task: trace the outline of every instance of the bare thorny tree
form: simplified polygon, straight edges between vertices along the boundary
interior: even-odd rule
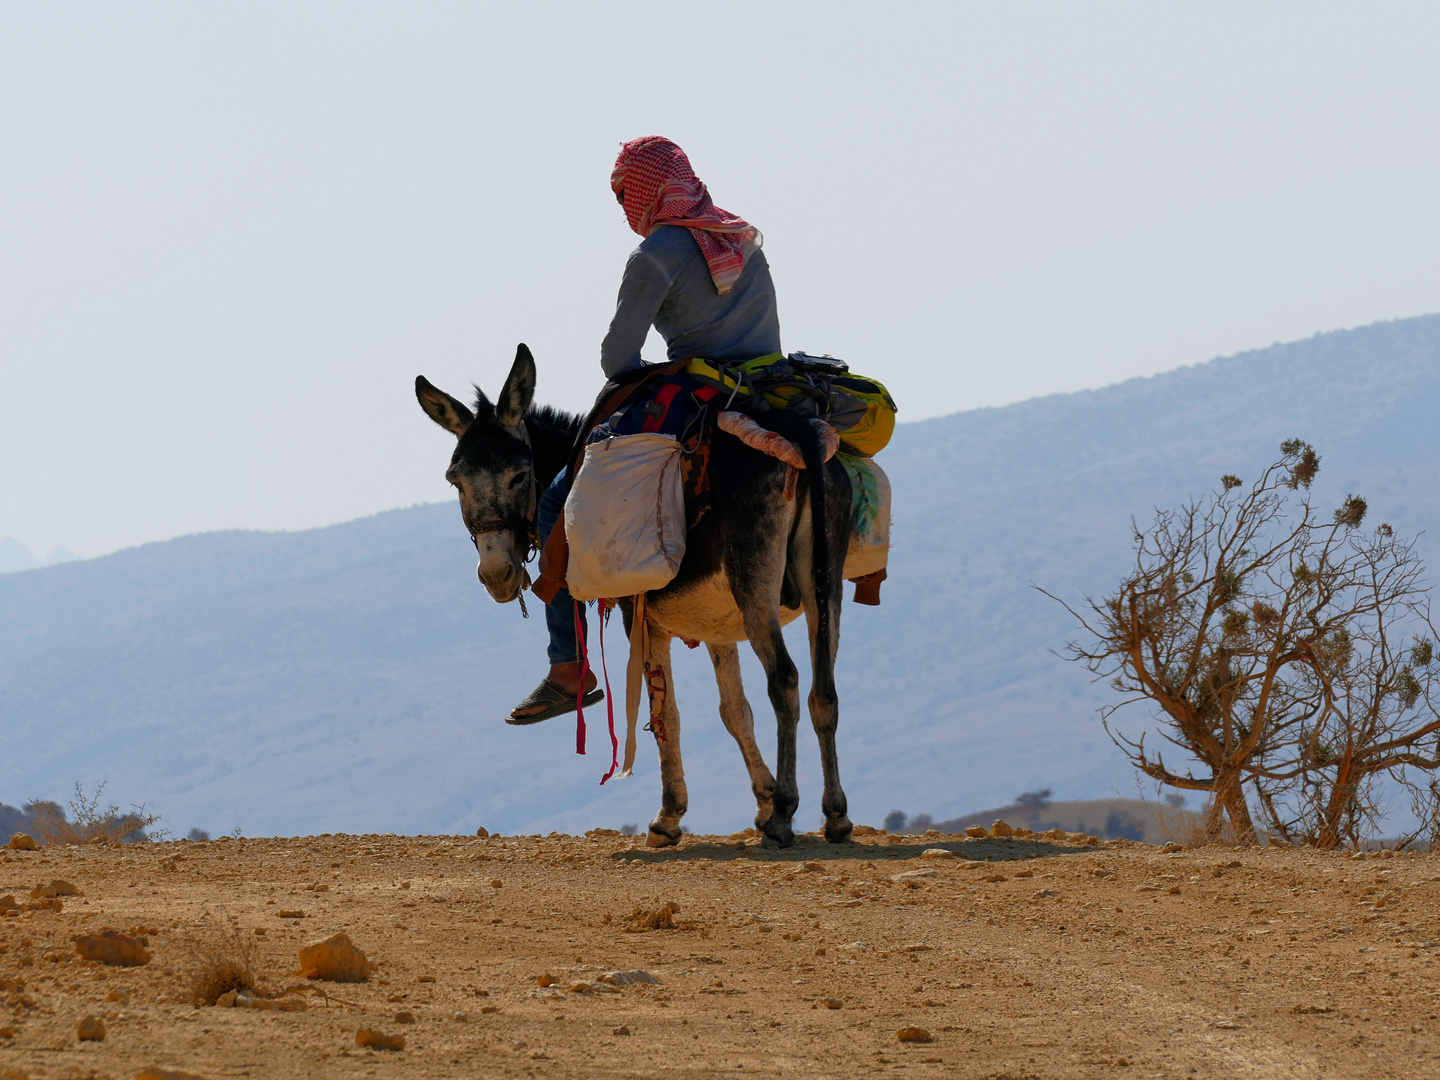
[[[1309,444],[1294,439],[1281,445],[1281,457],[1249,489],[1235,476],[1224,476],[1219,491],[1175,510],[1159,511],[1149,530],[1134,526],[1135,565],[1112,594],[1070,610],[1088,635],[1069,646],[1069,655],[1121,692],[1121,700],[1101,710],[1107,731],[1136,767],[1162,784],[1209,793],[1205,835],[1218,841],[1228,824],[1240,844],[1257,841],[1250,792],[1271,838],[1329,849],[1369,837],[1378,823],[1377,782],[1384,775],[1408,787],[1421,830],[1440,841],[1440,788],[1432,778],[1440,762],[1440,689],[1424,571],[1412,540],[1397,539],[1388,525],[1365,531],[1366,501],[1351,495],[1327,518],[1316,512],[1308,495],[1321,461]],[[1200,766],[1180,773],[1167,766],[1162,754],[1123,734],[1112,724],[1118,709],[1148,701],[1163,738]]]

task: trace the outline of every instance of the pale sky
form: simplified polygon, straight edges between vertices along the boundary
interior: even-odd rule
[[[450,495],[442,477],[451,442],[417,409],[410,387],[417,372],[459,395],[474,381],[495,392],[520,340],[538,357],[541,399],[579,410],[599,388],[598,351],[633,236],[608,190],[608,171],[622,139],[664,133],[684,145],[718,203],[761,226],[778,288],[784,347],[835,354],[891,386],[906,421],[1109,383],[1325,330],[1440,310],[1440,5],[1415,3],[658,3],[34,3],[0,0],[0,531],[42,552],[59,543],[82,556],[215,528],[303,529]]]

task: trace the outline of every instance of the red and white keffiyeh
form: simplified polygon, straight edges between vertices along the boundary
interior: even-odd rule
[[[728,294],[744,267],[744,244],[761,245],[760,231],[746,221],[714,205],[704,183],[697,178],[685,152],[668,138],[650,135],[623,144],[610,179],[613,192],[623,196],[623,206],[631,229],[646,238],[657,228],[667,224],[688,228],[705,258],[718,293]]]

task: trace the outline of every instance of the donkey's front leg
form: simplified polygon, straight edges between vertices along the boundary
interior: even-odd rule
[[[649,826],[646,843],[648,847],[676,846],[681,840],[680,821],[687,810],[688,795],[684,777],[680,746],[680,717],[675,699],[671,657],[671,636],[651,624],[649,631],[651,670],[649,678],[652,709],[651,729],[656,738],[660,761],[662,784],[662,808]],[[658,720],[654,713],[653,704],[658,694],[664,696]]]
[[[753,713],[744,693],[738,649],[734,644],[706,644],[715,669],[720,701],[720,711],[723,722],[738,744],[752,783],[752,789],[757,802],[756,829],[763,831],[773,815],[773,801],[775,778],[766,764],[755,739]]]

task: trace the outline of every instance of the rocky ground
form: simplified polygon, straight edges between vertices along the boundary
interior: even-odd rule
[[[1171,852],[1123,841],[863,836],[840,848],[807,836],[790,852],[765,851],[744,837],[689,837],[681,850],[646,852],[639,839],[598,831],[585,837],[456,837],[330,836],[4,850],[0,894],[15,897],[0,923],[0,1077],[133,1077],[154,1066],[198,1076],[848,1077],[889,1073],[911,1077],[1440,1077],[1439,859],[1216,849]],[[377,966],[367,983],[312,982],[296,975],[301,945],[343,931]],[[251,955],[254,1008],[194,1005],[195,986]],[[111,966],[80,958],[76,938],[116,929],[151,954],[145,966]],[[405,1038],[400,1052],[357,1047],[360,1028]],[[637,971],[658,981],[631,983],[608,973]]]

